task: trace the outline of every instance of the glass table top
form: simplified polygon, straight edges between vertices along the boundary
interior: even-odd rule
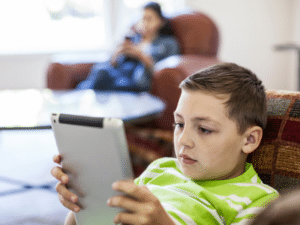
[[[123,119],[125,121],[134,121],[142,118],[146,118],[152,115],[157,115],[163,111],[165,107],[165,105],[162,100],[145,92],[140,93],[122,92],[108,92],[89,90],[79,90],[55,91],[48,89],[39,90],[37,89],[26,89],[24,90],[4,90],[0,91],[0,129],[36,128],[39,127],[50,128],[50,117],[51,113],[61,113],[100,117],[115,117]]]

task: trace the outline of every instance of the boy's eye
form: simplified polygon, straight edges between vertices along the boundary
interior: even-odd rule
[[[176,128],[183,128],[184,126],[184,124],[182,123],[174,123],[173,126],[174,128],[178,127]]]
[[[212,133],[212,130],[207,129],[202,127],[200,127],[198,128],[200,132],[204,134],[208,134]]]

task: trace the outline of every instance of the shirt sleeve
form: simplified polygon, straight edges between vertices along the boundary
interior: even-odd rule
[[[157,168],[159,168],[161,163],[163,163],[167,161],[168,161],[170,160],[166,157],[161,158],[154,160],[156,161],[151,162],[142,174],[134,180],[134,183],[137,185],[144,185],[144,183],[145,177],[148,181],[148,182],[150,181],[148,177],[147,179],[147,175],[150,171],[151,174],[152,169]]]

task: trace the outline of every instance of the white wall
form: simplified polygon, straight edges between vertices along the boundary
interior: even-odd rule
[[[0,55],[0,89],[35,88],[44,88],[46,83],[45,82],[45,74],[48,66],[50,62],[50,54],[29,54],[27,55]]]
[[[261,78],[267,89],[281,89],[296,90],[295,79],[295,72],[291,60],[296,57],[292,51],[279,52],[274,50],[274,45],[289,43],[292,41],[294,25],[293,20],[294,0],[288,0],[219,0],[186,0],[187,4],[191,7],[208,15],[215,21],[220,31],[220,47],[219,56],[222,61],[234,62],[250,69],[254,72]]]
[[[293,42],[300,43],[300,0],[186,0],[187,5],[210,16],[216,23],[220,31],[220,47],[219,56],[221,60],[235,62],[252,70],[262,79],[267,89],[279,89],[296,90],[298,86],[297,71],[297,55],[295,51],[283,51],[279,52],[274,50],[275,44],[283,44]],[[45,87],[45,72],[49,62],[49,55],[46,54],[36,55],[0,55],[0,89],[15,88],[41,88]]]
[[[292,16],[293,16],[292,20],[293,30],[292,39],[292,43],[294,43],[300,47],[300,0],[295,0],[293,1],[293,5]],[[293,82],[298,89],[299,86],[299,74],[298,70],[300,66],[300,54],[299,56],[296,50],[293,50],[291,54],[293,54],[293,56],[291,60],[291,63],[292,73],[295,74]]]

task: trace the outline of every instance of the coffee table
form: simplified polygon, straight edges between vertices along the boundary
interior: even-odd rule
[[[145,92],[141,93],[119,92],[109,92],[86,90],[55,91],[48,89],[40,90],[34,89],[29,89],[25,90],[6,90],[0,91],[0,130],[21,129],[51,129],[50,118],[51,113],[63,113],[79,115],[102,117],[115,117],[123,119],[127,123],[139,123],[144,121],[148,121],[158,116],[164,110],[165,106],[162,100]]]

